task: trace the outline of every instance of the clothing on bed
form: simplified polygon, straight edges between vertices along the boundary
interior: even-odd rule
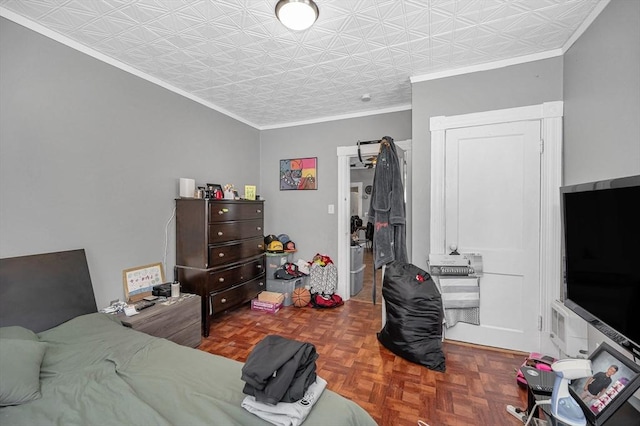
[[[270,334],[260,341],[250,353],[245,364],[242,369],[242,380],[246,383],[243,390],[244,393],[255,397],[257,401],[269,404],[276,404],[280,402],[293,403],[303,398],[308,388],[316,379],[316,366],[315,362],[318,356],[314,345]]]
[[[293,403],[281,402],[274,405],[259,402],[252,396],[246,396],[242,403],[242,407],[259,417],[273,424],[280,426],[298,426],[304,422],[313,407],[326,387],[327,383],[323,378],[317,377],[315,382],[310,385],[307,391],[302,399]]]

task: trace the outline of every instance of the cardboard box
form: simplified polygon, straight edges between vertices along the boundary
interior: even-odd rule
[[[276,304],[282,304],[284,301],[285,297],[282,293],[267,291],[262,291],[262,292],[258,294],[258,300],[264,302],[268,302]]]
[[[268,312],[269,313],[277,313],[282,306],[282,304],[260,301],[257,299],[252,299],[251,304],[251,308],[252,310]]]

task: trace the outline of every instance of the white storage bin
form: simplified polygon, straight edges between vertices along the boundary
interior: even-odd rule
[[[363,264],[364,254],[364,247],[360,245],[350,246],[350,271],[359,271]]]
[[[267,291],[280,293],[284,295],[284,299],[283,306],[289,306],[293,304],[292,295],[294,289],[303,286],[303,281],[302,277],[288,280],[272,279],[267,278]]]
[[[274,279],[274,274],[276,270],[286,263],[292,263],[292,253],[266,253],[266,275],[267,279]]]
[[[362,265],[359,270],[351,271],[350,276],[350,295],[353,296],[357,295],[361,291],[363,287],[363,278],[364,272],[366,265]]]

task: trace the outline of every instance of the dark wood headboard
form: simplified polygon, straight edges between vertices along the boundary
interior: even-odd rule
[[[37,332],[46,330],[78,316],[98,311],[84,249],[0,259],[0,326],[19,325]]]

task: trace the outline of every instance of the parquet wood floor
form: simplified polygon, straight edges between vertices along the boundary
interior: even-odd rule
[[[445,341],[442,346],[446,357],[447,372],[443,373],[433,371],[395,356],[377,341],[376,333],[381,327],[381,305],[349,301],[339,308],[326,310],[306,308],[285,307],[275,314],[253,311],[247,305],[213,320],[209,337],[204,339],[199,349],[244,362],[254,346],[267,335],[274,334],[314,344],[318,353],[317,373],[328,381],[328,388],[358,403],[381,425],[417,425],[418,419],[426,422],[429,426],[506,425],[522,424],[505,411],[507,403],[522,408],[526,407],[526,392],[516,385],[514,371],[523,361],[525,354]]]

